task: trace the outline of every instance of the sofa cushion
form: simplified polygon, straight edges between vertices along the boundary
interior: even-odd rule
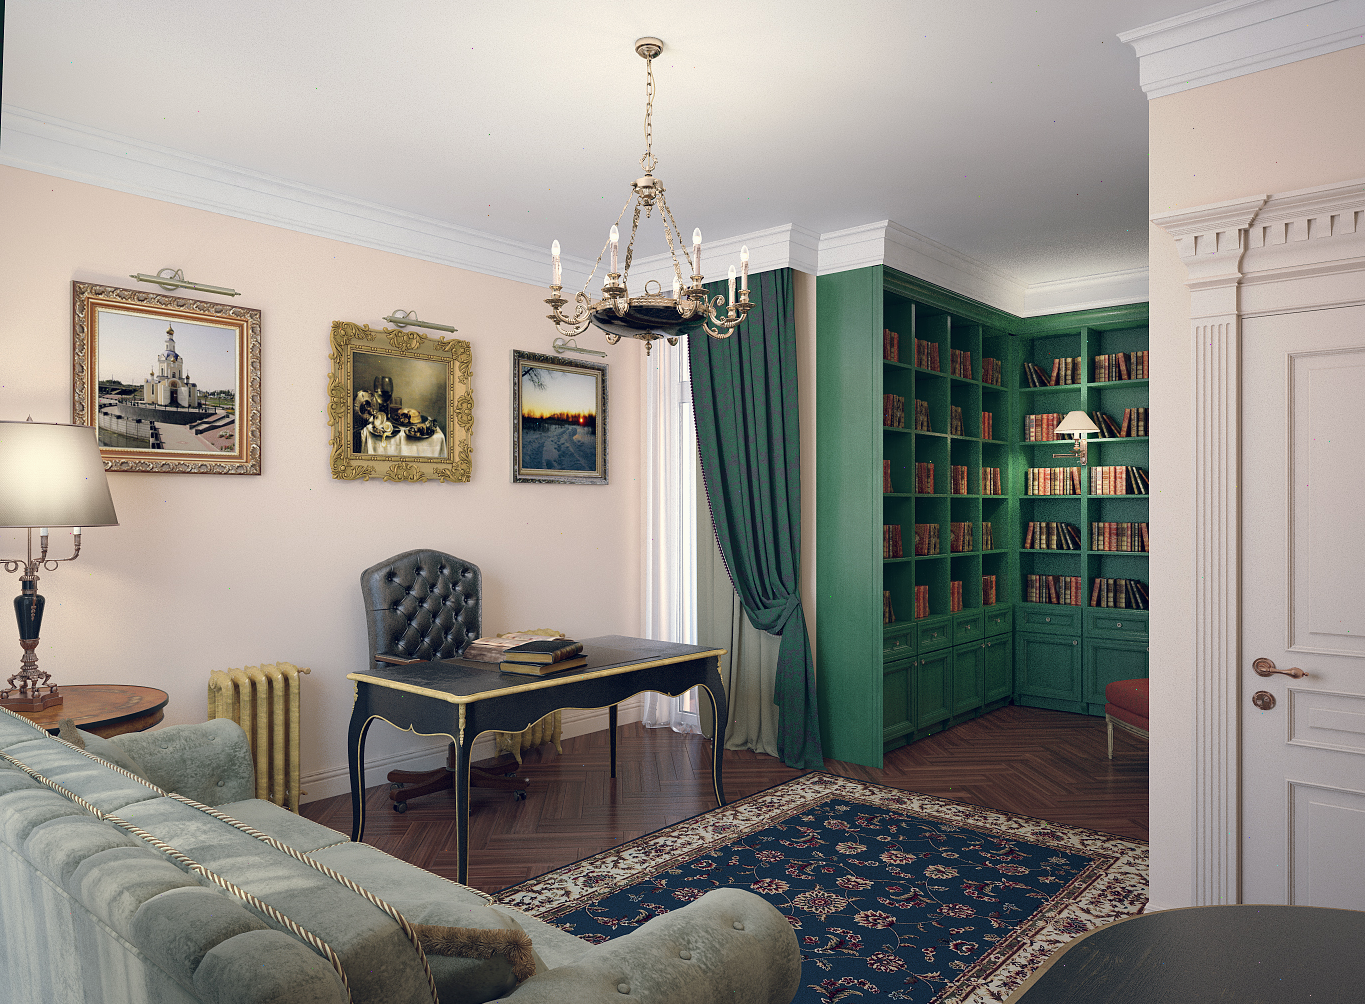
[[[237,899],[218,889],[197,886],[171,889],[148,899],[139,907],[131,921],[129,940],[173,978],[192,992],[195,988],[194,976],[206,954],[220,943],[246,931],[267,930],[267,925]]]
[[[159,797],[156,791],[140,781],[112,771],[105,764],[63,744],[44,737],[11,746],[5,752],[45,777],[80,796],[104,812],[117,813],[131,803]]]
[[[425,975],[416,963],[417,953],[397,924],[383,912],[332,879],[259,840],[174,799],[161,798],[128,807],[125,817],[183,852],[192,859],[253,894],[328,943],[341,956],[349,977],[355,1004],[403,1004],[431,1000]]]
[[[208,952],[195,973],[194,987],[203,1004],[346,1004],[347,998],[344,986],[329,962],[300,941],[281,931],[248,931],[222,942]]]
[[[152,783],[165,791],[174,792],[211,806],[252,798],[255,794],[255,775],[249,744],[240,726],[228,719],[213,719],[206,723],[170,727],[148,732],[123,734],[111,740],[139,763]]]
[[[264,833],[301,852],[309,854],[320,848],[350,841],[348,836],[265,800],[253,798],[215,806],[218,810]]]
[[[91,818],[87,812],[55,792],[24,776],[30,785],[6,792],[0,787],[0,839],[13,848],[22,848],[29,835],[36,826],[58,817],[79,816]],[[0,785],[12,783],[7,777],[0,781]]]
[[[1105,690],[1105,698],[1107,703],[1145,720],[1148,716],[1148,678],[1115,681],[1107,684]],[[1117,714],[1126,721],[1131,719]]]
[[[133,917],[148,899],[172,889],[201,887],[197,880],[171,862],[167,856],[147,845],[137,847],[112,847],[89,856],[78,866],[66,885],[67,891],[117,933],[131,941]]]
[[[55,818],[34,827],[23,846],[25,854],[31,863],[60,886],[65,887],[75,871],[90,856],[113,847],[145,846],[138,838],[111,824],[84,813],[79,818]]]

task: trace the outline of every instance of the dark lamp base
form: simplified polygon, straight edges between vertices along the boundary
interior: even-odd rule
[[[0,707],[22,712],[30,712],[39,711],[62,704],[63,698],[60,692],[54,688],[51,692],[21,696],[0,697]]]

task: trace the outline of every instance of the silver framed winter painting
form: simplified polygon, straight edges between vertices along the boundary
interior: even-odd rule
[[[608,484],[608,364],[562,359],[555,356],[512,350],[512,482],[519,483]]]

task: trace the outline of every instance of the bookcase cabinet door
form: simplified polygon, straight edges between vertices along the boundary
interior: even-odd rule
[[[959,646],[953,649],[952,677],[953,681],[953,712],[955,716],[979,708],[984,702],[984,647],[978,643]]]
[[[915,726],[918,731],[950,718],[952,714],[952,664],[953,654],[950,648],[925,655],[918,660],[914,675],[915,685]]]
[[[1091,714],[1104,714],[1105,687],[1113,681],[1145,678],[1148,676],[1148,650],[1146,645],[1133,645],[1101,639],[1087,638],[1085,646],[1085,699],[1091,706]]]
[[[916,666],[915,660],[911,659],[885,664],[882,681],[883,743],[900,745],[895,741],[914,730],[914,690],[912,680]]]
[[[1016,665],[1018,673],[1017,690],[1020,695],[1078,702],[1082,701],[1081,650],[1079,638],[1022,633],[1018,635],[1019,649]]]
[[[984,701],[988,703],[1010,696],[1013,690],[1013,678],[1012,637],[1008,635],[990,637],[983,646]]]

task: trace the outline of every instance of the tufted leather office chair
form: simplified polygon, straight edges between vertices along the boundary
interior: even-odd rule
[[[380,655],[406,659],[432,660],[456,657],[481,633],[481,574],[477,565],[435,550],[421,549],[404,552],[366,569],[361,575],[361,589],[365,608],[371,663]],[[455,750],[452,742],[446,768],[423,772],[395,770],[388,774],[394,811],[405,812],[409,799],[454,787]],[[470,786],[487,787],[516,791],[518,799],[524,798],[528,781],[470,768]],[[509,764],[506,773],[516,770],[515,762]]]

